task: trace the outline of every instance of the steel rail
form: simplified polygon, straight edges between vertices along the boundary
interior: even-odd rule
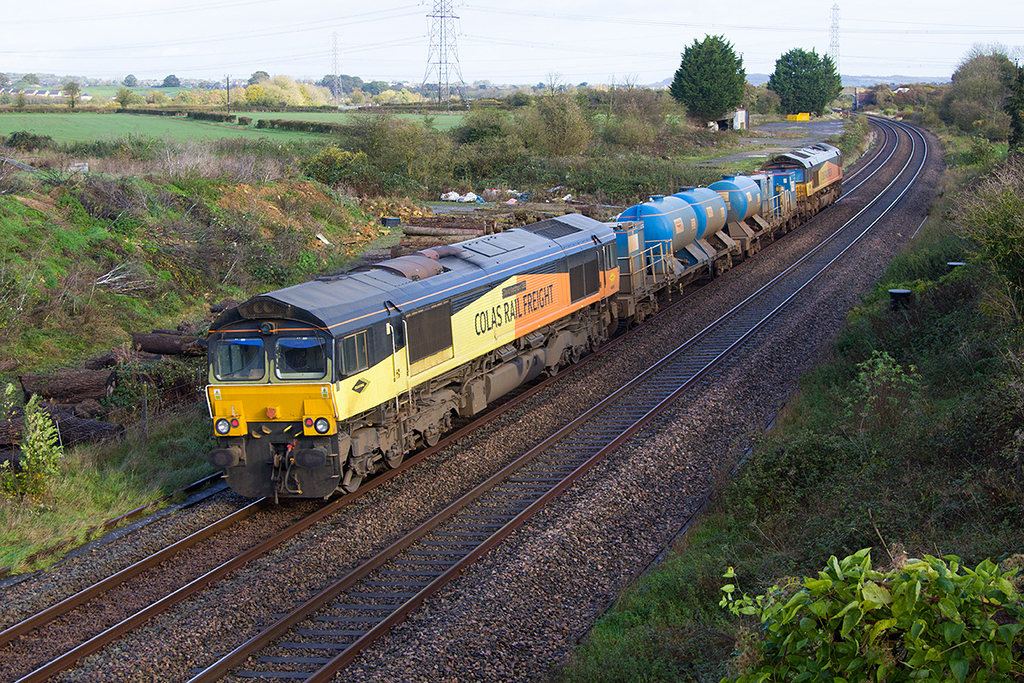
[[[91,539],[102,531],[108,532],[123,523],[137,518],[156,508],[176,495],[195,491],[221,478],[221,473],[216,473],[203,478],[173,493],[164,496],[145,505],[140,506],[121,515],[88,529],[82,534],[87,540]],[[76,537],[38,551],[20,561],[30,566],[40,560],[51,556],[78,541],[80,537]],[[0,568],[0,579],[12,575],[15,564]]]
[[[260,499],[166,547],[38,613],[0,632],[0,646],[5,644],[42,626],[62,615],[153,567],[157,566],[179,552],[183,551],[267,507],[268,500]]]

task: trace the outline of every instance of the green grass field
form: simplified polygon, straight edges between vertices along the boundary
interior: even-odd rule
[[[17,130],[51,137],[58,142],[81,142],[134,135],[179,141],[230,138],[268,139],[282,142],[308,140],[312,137],[327,138],[331,136],[254,128],[258,119],[282,119],[342,123],[351,122],[359,113],[348,111],[329,111],[325,112],[242,112],[238,115],[253,118],[253,126],[243,126],[196,121],[182,117],[167,117],[131,114],[80,112],[75,114],[66,113],[40,114],[0,113],[0,135],[9,135]],[[444,130],[460,125],[463,114],[441,114],[433,118],[435,127]],[[399,118],[411,120],[423,120],[422,116],[400,113]]]

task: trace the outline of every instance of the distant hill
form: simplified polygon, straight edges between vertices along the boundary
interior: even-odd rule
[[[883,77],[842,75],[842,83],[844,87],[870,87],[883,83],[893,85],[916,83],[945,84],[950,82],[950,77],[916,77],[901,75],[894,75]],[[770,74],[747,73],[747,81],[756,86],[766,83],[770,79]],[[667,78],[662,81],[648,86],[652,88],[668,88],[673,78]]]

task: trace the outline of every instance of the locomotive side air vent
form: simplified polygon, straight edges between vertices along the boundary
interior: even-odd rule
[[[269,298],[256,297],[238,305],[238,313],[244,318],[250,319],[269,318],[287,318],[290,308],[290,306]]]

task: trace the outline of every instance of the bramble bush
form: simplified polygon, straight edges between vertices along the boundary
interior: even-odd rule
[[[834,555],[817,578],[790,579],[755,597],[739,594],[734,582],[724,586],[721,605],[735,615],[759,617],[762,626],[760,637],[748,633],[737,661],[746,664],[735,683],[763,683],[779,681],[814,681],[851,682],[943,681],[972,682],[1021,680],[1024,676],[1024,609],[1015,568],[1004,571],[988,559],[973,569],[962,567],[958,557],[911,559],[895,556],[892,569],[881,573],[872,568],[869,547],[839,561]],[[733,580],[736,576],[731,566],[724,576]]]

